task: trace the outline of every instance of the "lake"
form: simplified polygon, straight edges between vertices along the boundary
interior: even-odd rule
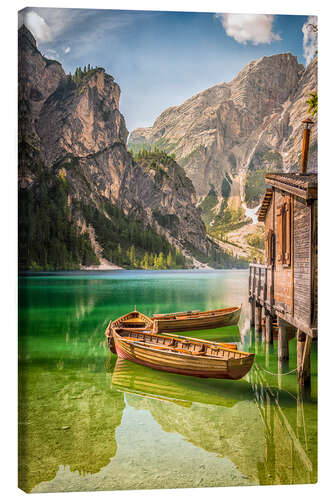
[[[310,390],[302,394],[298,389],[295,372],[287,374],[296,368],[296,340],[290,340],[290,362],[281,366],[277,360],[277,341],[270,347],[249,327],[248,292],[248,272],[243,270],[197,271],[125,271],[52,273],[19,277],[19,485],[27,492],[91,491],[100,490],[310,483],[317,482],[317,344],[312,344],[311,365],[312,378]],[[237,342],[241,349],[256,353],[256,363],[246,377],[239,381],[202,379],[157,371],[118,358],[108,351],[104,333],[109,321],[135,308],[146,314],[194,309],[211,309],[242,304],[244,309],[238,326],[185,334],[210,339]]]

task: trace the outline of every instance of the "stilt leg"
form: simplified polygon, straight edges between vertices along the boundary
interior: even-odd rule
[[[286,324],[283,320],[279,318],[278,321],[279,330],[278,333],[278,359],[282,361],[288,360],[289,358],[289,348],[287,332]]]
[[[298,379],[299,383],[303,386],[310,386],[310,361],[312,338],[309,336],[302,332],[298,331],[297,336],[297,371]]]
[[[262,331],[262,307],[260,304],[256,303],[255,306],[255,332],[258,333]]]
[[[273,323],[272,316],[268,313],[270,312],[266,311],[265,334],[265,338],[266,342],[272,344],[273,342]]]
[[[250,326],[253,327],[255,326],[255,301],[254,297],[250,297]]]

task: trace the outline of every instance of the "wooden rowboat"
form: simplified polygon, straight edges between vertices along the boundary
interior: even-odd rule
[[[241,306],[232,307],[208,311],[192,311],[175,313],[161,314],[154,314],[152,319],[154,320],[154,326],[153,330],[155,333],[168,331],[172,332],[183,331],[189,331],[201,329],[216,328],[226,326],[236,325],[238,323],[241,312]]]
[[[240,379],[251,369],[255,354],[243,352],[233,348],[226,347],[225,344],[178,336],[156,334],[149,331],[114,328],[112,330],[115,348],[118,356],[154,369],[181,374],[209,378]]]
[[[143,332],[146,334],[152,334],[152,331],[148,329],[145,330],[143,329],[138,330],[126,328],[120,328],[122,329],[112,327],[112,323],[111,321],[105,332],[107,338],[110,351],[117,354],[115,347],[114,340],[114,331],[121,330],[123,335],[130,337],[133,332]],[[175,334],[163,333],[162,335],[166,338],[175,339],[182,341],[198,341],[195,338],[177,335]],[[219,342],[219,345],[223,346],[228,349],[238,350],[238,348],[236,343],[223,342]],[[217,342],[206,340],[201,340],[200,338],[199,343],[211,344],[215,345]],[[161,334],[157,335],[161,336]]]
[[[112,352],[116,353],[112,332],[112,328],[122,328],[140,330],[151,330],[153,327],[153,320],[139,311],[135,310],[122,316],[113,321],[110,321],[106,329],[105,334],[108,340],[109,347]]]

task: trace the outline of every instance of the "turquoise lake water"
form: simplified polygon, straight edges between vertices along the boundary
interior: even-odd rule
[[[317,481],[317,344],[312,345],[311,364],[312,380],[310,390],[300,393],[295,374],[283,375],[296,367],[296,339],[290,340],[290,358],[287,365],[279,366],[277,360],[277,342],[273,346],[265,345],[249,326],[248,303],[248,271],[229,270],[225,271],[125,271],[57,273],[19,277],[19,485],[27,492],[89,491],[99,490],[308,483]],[[243,312],[238,326],[197,332],[191,335],[204,338],[237,342],[241,349],[256,353],[256,364],[245,378],[239,381],[202,379],[157,371],[122,360],[108,352],[104,332],[109,321],[135,308],[146,314],[194,309],[211,309],[242,304]]]

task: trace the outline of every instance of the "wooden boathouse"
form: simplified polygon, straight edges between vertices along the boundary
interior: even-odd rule
[[[289,359],[289,339],[297,334],[297,366],[298,378],[301,384],[307,384],[310,379],[310,357],[312,340],[317,338],[317,311],[318,307],[317,268],[317,173],[307,173],[307,162],[311,120],[304,120],[303,147],[300,173],[268,173],[265,177],[267,188],[259,212],[258,220],[265,224],[265,264],[250,263],[249,298],[251,306],[251,326],[255,326],[256,333],[261,332],[264,324],[264,341],[273,343],[274,324],[278,326],[278,359],[282,361]]]

